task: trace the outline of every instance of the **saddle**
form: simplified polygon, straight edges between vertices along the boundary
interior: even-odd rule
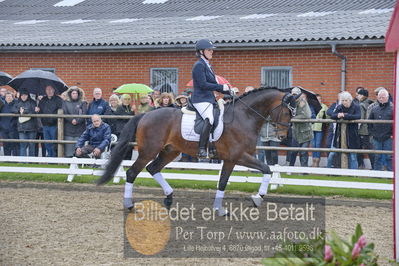
[[[194,129],[195,133],[200,134],[201,134],[202,129],[204,124],[204,120],[194,106],[192,102],[190,97],[189,96],[187,105],[185,110],[195,112],[196,116],[194,124]],[[212,135],[214,131],[215,130],[219,123],[220,109],[218,104],[214,104],[213,107],[214,107],[213,110],[214,122],[210,132]]]

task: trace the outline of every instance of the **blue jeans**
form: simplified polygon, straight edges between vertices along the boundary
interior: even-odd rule
[[[384,160],[385,157],[388,172],[389,171],[392,171],[392,155],[390,154],[375,154],[374,170],[383,170]],[[373,139],[373,145],[375,150],[387,150],[392,151],[392,144],[393,140],[394,139],[390,138],[389,139],[382,141],[380,141]]]
[[[55,140],[56,138],[57,127],[55,126],[43,126],[43,132],[44,140]],[[54,143],[45,143],[44,145],[46,149],[47,153],[47,157],[55,157]]]
[[[349,169],[358,169],[357,153],[350,153],[348,156],[349,165]],[[328,156],[327,162],[327,166],[328,168],[332,168],[332,165],[334,157],[336,153],[334,152],[330,152]]]
[[[320,148],[321,146],[323,136],[323,132],[321,131],[313,131],[314,139],[313,137],[312,143],[312,147],[315,148]],[[320,158],[321,156],[321,152],[313,152],[312,154],[312,158]]]
[[[349,165],[349,169],[358,169],[358,167],[357,154],[355,153],[351,153],[348,155]]]
[[[31,143],[21,142],[20,145],[20,156],[27,156],[27,154],[26,149],[29,148],[29,156],[35,156],[35,143]],[[34,131],[30,131],[26,132],[19,132],[19,139],[33,139],[33,141],[36,137],[36,132]]]
[[[307,151],[301,151],[300,153],[299,151],[300,163],[302,167],[308,167],[308,162],[309,156]],[[303,143],[299,143],[294,139],[296,138],[292,138],[291,148],[292,147],[298,147],[305,148],[309,147],[310,141],[308,141]],[[297,158],[298,151],[291,151],[290,160],[290,166],[294,166],[296,161],[296,156]]]
[[[268,165],[274,165],[278,164],[278,151],[276,150],[259,150],[258,153],[258,159],[262,162],[267,164]],[[280,143],[275,141],[269,141],[265,142],[259,141],[257,145],[260,146],[264,146],[279,147],[280,145]],[[266,163],[265,160],[265,156],[266,158]]]
[[[332,168],[332,166],[335,154],[337,153],[335,152],[329,152],[327,159],[327,168]],[[332,148],[333,148],[332,144],[331,147]]]
[[[3,145],[4,151],[4,155],[9,156],[18,156],[19,154],[19,143],[8,142],[4,142]],[[18,131],[14,130],[10,130],[12,131],[2,131],[1,134],[2,138],[7,139],[17,139],[19,138]]]

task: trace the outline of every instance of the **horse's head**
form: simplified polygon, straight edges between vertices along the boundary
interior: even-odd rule
[[[287,138],[291,118],[295,116],[296,114],[296,99],[301,95],[297,95],[293,96],[292,94],[288,93],[286,94],[285,94],[280,105],[273,109],[270,113],[271,120],[276,124],[277,138],[280,140]]]
[[[296,114],[297,99],[301,96],[302,93],[296,94],[297,95],[293,95],[290,93],[286,93],[282,99],[282,105],[288,109],[290,113],[292,119]]]

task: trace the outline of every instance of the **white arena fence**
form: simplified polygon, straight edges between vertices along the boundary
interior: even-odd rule
[[[327,175],[376,178],[393,179],[393,172],[389,171],[359,170],[328,168],[296,167],[292,166],[282,166],[276,165],[270,167],[272,172],[271,189],[274,189],[282,185],[289,185],[310,186],[340,188],[348,188],[393,191],[393,184],[367,182],[335,181],[333,177],[329,180],[282,178],[280,173]],[[53,168],[29,167],[29,165],[17,167],[13,166],[0,166],[0,172],[7,173],[31,173],[54,174],[63,174],[67,175],[67,181],[71,183],[76,175],[89,175],[102,176],[103,170],[97,169],[86,169],[79,167],[83,165],[105,165],[108,160],[100,159],[78,158],[67,158],[45,157],[47,158],[35,157],[0,156],[0,162],[29,163],[35,163],[60,164],[69,165],[69,168]],[[175,169],[214,170],[220,171],[223,164],[172,162],[165,167],[168,169]],[[219,181],[219,175],[196,174],[184,173],[163,173],[163,176],[168,179],[208,181]],[[126,173],[122,167],[128,167],[132,165],[134,161],[128,160],[124,160],[114,176],[113,183],[119,183],[121,178],[126,178]],[[241,176],[231,176],[229,182],[237,182],[260,183],[263,177],[247,176],[243,175]],[[253,171],[257,170],[241,166],[236,166],[233,170],[242,172]],[[153,178],[148,172],[141,172],[137,177],[144,178]]]

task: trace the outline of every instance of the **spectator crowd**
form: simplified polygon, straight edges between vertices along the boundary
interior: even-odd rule
[[[342,123],[320,123],[302,122],[300,123],[292,123],[287,139],[282,142],[276,138],[276,131],[270,123],[265,123],[261,130],[258,145],[267,146],[278,146],[283,145],[291,147],[338,148],[392,151],[393,136],[392,123],[347,123],[345,134],[345,143],[342,143],[341,132]],[[374,90],[376,97],[376,101],[370,100],[368,90],[362,87],[357,87],[355,99],[348,91],[339,93],[336,101],[329,107],[323,103],[322,95],[315,94],[322,108],[316,113],[312,105],[307,102],[307,93],[301,93],[301,88],[295,87],[290,91],[294,95],[300,94],[297,100],[297,107],[295,119],[322,119],[345,120],[393,120],[393,107],[392,98],[387,89],[380,87]],[[350,169],[364,169],[366,156],[369,157],[372,170],[385,170],[392,171],[392,154],[348,153],[348,165]],[[300,165],[304,167],[309,166],[309,153],[305,151],[287,151],[285,165],[295,166],[298,152]],[[261,150],[257,152],[258,159],[270,165],[278,164],[278,152],[271,150]],[[327,167],[341,168],[341,153],[329,152],[327,156]],[[321,152],[313,152],[311,167],[320,167]]]
[[[159,108],[167,107],[180,108],[186,105],[188,96],[186,92],[178,96],[176,102],[172,93],[157,93],[140,95],[138,105],[132,104],[132,96],[128,94],[118,95],[113,93],[107,101],[103,97],[102,89],[96,87],[93,91],[93,99],[89,104],[85,98],[85,93],[81,88],[74,86],[69,88],[66,92],[59,96],[55,94],[55,89],[50,85],[45,88],[45,95],[34,95],[23,89],[17,92],[9,91],[5,88],[0,88],[0,112],[14,114],[57,114],[60,109],[67,115],[91,115],[90,119],[75,117],[64,118],[64,140],[72,141],[76,144],[65,144],[65,157],[71,157],[75,156],[86,157],[90,155],[97,158],[110,146],[112,133],[117,139],[128,119],[101,119],[101,115],[120,116],[132,116]],[[52,140],[57,140],[57,118],[15,117],[2,116],[0,120],[0,137],[5,139],[37,140],[35,139]],[[39,147],[37,143],[19,142],[3,142],[4,155],[13,156],[39,156]],[[57,157],[57,145],[50,143],[45,143],[42,147],[42,157]]]
[[[60,109],[67,115],[91,115],[90,119],[74,117],[64,119],[64,140],[75,141],[75,144],[65,144],[65,157],[77,156],[82,157],[92,156],[99,158],[104,151],[110,147],[112,133],[117,139],[128,119],[102,119],[101,115],[122,116],[132,116],[159,108],[181,108],[186,106],[190,91],[186,91],[175,98],[173,93],[154,91],[153,93],[140,95],[137,103],[133,104],[131,94],[118,95],[112,94],[106,101],[100,88],[94,88],[92,101],[88,104],[83,90],[75,86],[71,87],[60,96],[56,95],[55,90],[52,86],[46,86],[45,95],[32,95],[26,90],[19,90],[16,94],[4,88],[0,88],[0,112],[15,114],[57,114]],[[261,129],[257,145],[265,146],[314,147],[341,148],[345,146],[350,149],[381,150],[392,151],[393,139],[392,124],[356,123],[348,123],[346,127],[346,143],[342,143],[341,131],[342,123],[315,123],[306,122],[291,124],[288,138],[282,142],[277,138],[275,126],[270,123],[265,123]],[[306,94],[301,92],[300,88],[295,87],[290,91],[294,95],[300,95],[297,100],[297,109],[295,119],[316,119],[353,120],[363,119],[378,120],[393,120],[393,106],[392,99],[387,89],[380,87],[374,90],[376,101],[370,100],[368,90],[362,87],[357,88],[355,98],[347,91],[339,93],[336,101],[329,107],[324,103],[321,94],[316,96],[322,108],[316,114],[314,106],[308,102]],[[25,140],[32,139],[57,140],[57,118],[15,117],[2,116],[0,120],[0,136],[4,139],[18,139]],[[369,158],[372,170],[392,170],[392,155],[385,154],[355,153],[348,153],[348,164],[351,169],[365,168],[364,159]],[[39,156],[38,144],[23,142],[3,142],[4,155],[23,156]],[[286,154],[286,165],[295,165],[297,157],[301,166],[309,166],[309,153],[305,151],[291,151]],[[269,165],[278,164],[278,153],[274,150],[261,150],[256,153],[258,158]],[[327,167],[340,167],[340,153],[330,152],[327,156]],[[57,154],[56,150],[57,146],[51,143],[44,143],[41,156],[53,157]],[[320,166],[321,152],[313,152],[311,166],[316,167]],[[194,162],[199,160],[183,153],[180,161],[190,161]],[[245,90],[245,93],[254,88],[249,86]]]

